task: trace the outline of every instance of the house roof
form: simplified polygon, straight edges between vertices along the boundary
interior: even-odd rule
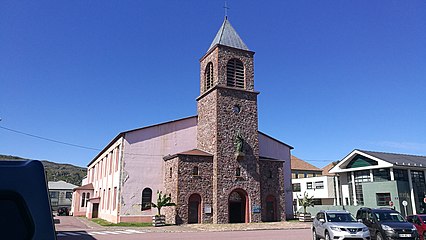
[[[292,155],[291,158],[291,169],[294,170],[299,170],[312,171],[316,171],[321,172],[321,169],[310,164]]]
[[[232,26],[228,20],[226,16],[222,25],[216,35],[208,50],[209,52],[214,46],[218,45],[222,45],[235,48],[244,50],[249,51],[248,47],[246,45]]]
[[[329,172],[337,163],[338,162],[331,162],[331,163],[327,165],[322,168],[322,175],[325,176],[334,176],[334,174]]]
[[[176,157],[180,155],[200,156],[207,157],[212,157],[213,155],[204,151],[197,149],[191,149],[193,150],[186,151],[179,153],[171,155],[168,155],[163,158],[165,160],[169,160]]]
[[[403,154],[391,153],[379,152],[360,150],[358,150],[372,156],[396,165],[401,166],[415,166],[426,167],[426,156],[422,156]]]
[[[80,187],[74,188],[74,190],[94,190],[93,184],[91,183],[84,185]]]
[[[67,189],[71,190],[79,186],[72,184],[71,184],[64,181],[50,181],[49,180],[48,185],[49,190],[65,190]]]

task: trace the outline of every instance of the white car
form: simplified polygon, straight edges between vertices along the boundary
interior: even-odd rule
[[[326,240],[341,240],[345,239],[370,240],[370,235],[369,230],[364,224],[357,221],[349,212],[341,210],[325,210],[318,212],[313,220],[312,228],[313,240],[318,240],[323,237]]]

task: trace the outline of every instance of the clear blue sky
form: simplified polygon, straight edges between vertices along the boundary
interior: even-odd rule
[[[177,0],[159,1],[94,1],[88,0],[66,1],[32,1],[2,0],[0,7],[0,126],[49,139],[100,149],[120,132],[197,114],[195,98],[199,95],[199,61],[210,45],[224,18],[224,1]],[[426,155],[426,0],[295,1],[258,1],[228,0],[230,22],[250,49],[255,51],[255,89],[259,91],[259,126],[260,130],[294,147],[293,154],[319,167],[342,158],[355,148],[367,150]],[[0,129],[0,154],[15,155],[85,166],[98,152],[59,144]]]

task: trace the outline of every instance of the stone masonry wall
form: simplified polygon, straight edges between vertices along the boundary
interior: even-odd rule
[[[270,195],[274,196],[276,201],[275,212],[275,221],[282,221],[286,220],[285,203],[284,175],[283,166],[284,168],[284,162],[278,161],[260,160],[260,173],[261,179],[260,184],[262,204],[262,221],[266,221],[266,198]]]
[[[212,206],[212,178],[213,174],[212,167],[212,157],[185,155],[181,155],[179,158],[179,163],[178,200],[177,215],[178,223],[188,223],[188,205],[189,199],[192,194],[197,194],[201,196],[201,223],[212,223],[212,213],[204,213],[204,206],[208,205]],[[192,171],[195,166],[197,166],[199,170],[198,176],[193,176]]]

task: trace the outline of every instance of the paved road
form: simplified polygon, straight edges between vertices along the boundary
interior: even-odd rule
[[[58,240],[113,240],[117,239],[124,240],[131,240],[135,239],[142,240],[178,240],[182,239],[189,240],[195,239],[200,240],[220,240],[224,239],[239,240],[252,240],[256,239],[269,240],[310,240],[311,236],[310,229],[306,229],[306,225],[293,224],[289,225],[278,223],[278,226],[287,226],[288,229],[274,230],[261,230],[238,231],[230,231],[229,226],[233,230],[238,228],[238,225],[228,225],[228,228],[214,226],[214,230],[211,225],[200,225],[195,228],[184,226],[172,226],[157,228],[130,228],[108,227],[103,227],[81,218],[70,217],[55,217],[59,223],[55,225],[57,232]],[[305,227],[305,229],[289,229],[295,227]],[[270,227],[274,227],[277,225],[266,225]],[[241,229],[243,225],[239,225]]]
[[[292,230],[269,230],[247,231],[217,232],[188,232],[172,233],[150,232],[145,233],[140,230],[104,231],[72,232],[59,232],[58,236],[58,240],[94,240],[92,239],[101,240],[113,240],[117,239],[124,240],[176,240],[220,240],[224,239],[237,240],[284,240],[311,240],[311,234],[309,229],[294,229]]]

